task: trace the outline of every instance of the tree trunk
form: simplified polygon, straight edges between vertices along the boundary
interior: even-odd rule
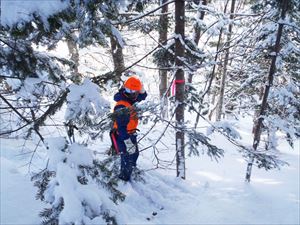
[[[75,84],[79,84],[81,82],[82,78],[80,74],[78,69],[79,65],[79,54],[77,45],[75,41],[71,38],[70,37],[67,41],[67,43],[70,55],[71,55],[71,60],[73,61],[74,65],[73,69],[73,74],[71,79]]]
[[[184,125],[184,112],[185,90],[185,80],[183,68],[183,63],[181,60],[184,56],[185,46],[181,43],[180,38],[184,39],[184,34],[185,28],[184,30],[185,21],[184,23],[185,13],[185,0],[175,0],[175,33],[176,37],[175,44],[175,58],[176,56],[175,62],[177,70],[176,73],[175,84],[176,90],[175,94],[175,98],[177,106],[175,110],[176,116],[176,125],[177,129],[176,136],[176,161],[177,177],[182,177],[180,178],[185,179],[185,157],[184,144],[185,146],[184,139],[184,132],[182,129]]]
[[[168,87],[167,70],[163,69],[159,69],[159,73],[160,83],[159,85],[160,97],[162,99],[161,106],[161,113],[163,118],[167,118],[168,106],[167,91]],[[168,5],[166,4],[166,5],[162,7],[161,14],[159,21],[159,42],[160,44],[164,44],[167,40],[168,28],[168,14],[167,16],[168,9]],[[161,0],[160,4],[162,5],[166,3],[167,1],[168,0]]]
[[[198,46],[198,45],[200,38],[201,32],[201,28],[198,23],[195,23],[194,26],[194,32],[193,37],[194,35],[193,39],[196,45]],[[192,83],[194,73],[190,72],[188,75],[188,83]],[[197,14],[199,18],[201,20],[205,19],[204,18],[205,12],[203,9],[200,13],[200,15],[198,15],[199,12],[197,12]],[[199,5],[207,5],[207,0],[200,0],[198,4]]]
[[[195,23],[194,26],[194,35],[193,39],[196,45],[198,45],[200,38],[201,32],[201,28],[198,23]],[[205,11],[203,9],[200,13],[199,17],[198,15],[199,19],[199,20],[203,20],[205,15]],[[207,0],[201,0],[199,3],[199,5],[203,5],[206,6],[207,4]]]
[[[280,23],[279,22],[274,50],[275,54],[272,55],[272,59],[267,82],[265,86],[262,103],[261,104],[259,115],[257,121],[254,131],[253,148],[254,151],[256,151],[260,141],[263,125],[264,115],[266,114],[268,102],[268,97],[270,89],[273,83],[274,75],[276,71],[276,62],[277,56],[280,50],[280,41],[282,36],[283,28],[284,24]],[[252,167],[254,161],[254,157],[252,156],[249,161],[247,166],[246,177],[246,182],[250,182]],[[283,0],[282,3],[281,19],[284,20],[286,14],[288,2],[290,0]]]
[[[199,105],[199,111],[196,117],[195,128],[197,127],[200,118],[201,106],[202,108],[202,103],[204,100],[205,95],[210,92],[211,87],[214,79],[215,78],[216,70],[217,66],[215,62],[208,82],[207,83],[207,87],[206,87],[204,92],[201,97],[200,100],[201,101]],[[216,54],[214,58],[214,61],[217,62],[219,54],[219,51],[222,39],[223,29],[221,29],[220,32],[218,39],[216,51]],[[214,109],[214,108],[212,109],[210,109],[210,117],[211,119]],[[214,97],[213,95],[213,100],[212,104],[214,104]],[[215,93],[212,94],[215,95]],[[201,91],[199,94],[200,95]]]
[[[115,76],[115,81],[120,82],[121,80],[121,76],[125,69],[124,58],[122,48],[118,42],[115,38],[116,37],[111,36],[110,38],[111,46],[111,52],[113,60]]]
[[[258,118],[260,114],[260,109],[258,108],[256,108],[254,113],[253,120],[252,134],[256,133],[255,132],[256,127],[257,123],[258,122],[256,118]],[[264,93],[264,88],[265,87],[261,86],[258,91],[259,91],[259,97],[258,95],[259,99],[258,100],[259,102],[262,101]],[[265,83],[264,79],[263,82],[264,83]]]
[[[209,93],[210,90],[214,79],[215,77],[217,65],[216,63],[218,59],[219,55],[219,50],[221,45],[223,32],[223,28],[221,28],[220,31],[217,44],[216,53],[215,57],[214,58],[215,63],[214,64],[213,69],[208,82],[207,83],[205,87],[205,89],[203,93],[200,98],[199,111],[197,114],[195,125],[194,127],[196,128],[198,124],[200,117],[201,110],[202,104],[207,93]],[[230,0],[227,0],[226,5],[225,3],[224,13],[226,13],[227,9],[228,1]],[[211,110],[210,111],[210,115],[212,116],[214,108]],[[201,93],[202,92],[199,92],[199,97]]]
[[[220,121],[221,117],[224,112],[223,111],[223,104],[224,100],[225,86],[227,74],[227,69],[229,57],[229,51],[231,39],[232,31],[233,24],[231,22],[229,25],[228,31],[227,40],[224,47],[225,47],[225,56],[222,74],[222,76],[220,84],[220,91],[218,103],[216,111],[216,121]],[[230,16],[230,20],[232,21],[234,16],[233,16],[235,5],[235,0],[232,0],[231,3]]]

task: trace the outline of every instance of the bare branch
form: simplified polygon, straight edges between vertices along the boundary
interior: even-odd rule
[[[121,25],[130,23],[140,19],[149,15],[155,12],[164,7],[164,6],[172,3],[176,1],[174,0],[170,0],[172,1],[166,2],[166,3],[161,5],[153,10],[150,11],[146,13],[136,17],[123,22],[121,22],[113,24],[114,25]]]
[[[32,121],[30,121],[23,116],[22,114],[18,112],[19,111],[15,109],[14,106],[12,106],[0,93],[0,98],[16,113],[19,117],[27,123],[28,126],[30,124],[34,122]],[[33,128],[37,135],[38,135],[42,142],[44,142],[44,138],[43,137],[38,130],[35,127]]]

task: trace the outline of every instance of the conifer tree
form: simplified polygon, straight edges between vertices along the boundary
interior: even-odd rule
[[[185,98],[185,82],[184,71],[182,67],[183,65],[181,58],[184,57],[185,51],[184,43],[185,31],[184,27],[185,21],[184,23],[185,2],[182,0],[175,0],[175,36],[176,34],[175,43],[175,59],[176,71],[175,80],[176,92],[175,96],[176,104],[176,127],[180,128],[184,128],[184,112],[185,108],[184,104]],[[186,174],[185,173],[185,152],[184,148],[185,144],[184,139],[184,134],[183,130],[176,130],[176,158],[177,172],[177,176],[185,179]]]
[[[165,67],[158,70],[159,71],[160,83],[159,85],[160,97],[162,100],[162,115],[165,119],[167,114],[168,108],[168,92],[167,94],[168,86],[168,72]],[[168,34],[168,14],[167,16],[168,9],[168,5],[166,5],[162,8],[159,23],[159,41],[158,39],[159,44],[163,45],[167,42]],[[168,1],[166,0],[162,0],[161,3],[162,5],[166,3]]]
[[[232,35],[233,20],[234,16],[233,17],[235,6],[235,0],[232,0],[231,2],[230,13],[229,19],[230,19],[227,37],[226,42],[224,45],[225,50],[225,54],[223,66],[221,79],[220,84],[220,91],[217,105],[216,114],[216,121],[220,121],[221,117],[221,116],[224,112],[223,113],[224,102],[224,98],[225,86],[227,78],[228,69],[227,69],[229,62],[229,56],[230,46]]]
[[[113,170],[117,166],[111,165],[111,161],[100,162],[94,158],[91,151],[85,147],[75,143],[71,144],[67,142],[64,138],[53,138],[47,140],[49,159],[47,168],[31,178],[35,181],[35,186],[38,187],[37,199],[50,204],[50,208],[46,208],[40,212],[43,225],[66,224],[86,224],[95,223],[100,224],[104,223],[109,224],[119,224],[114,214],[117,210],[116,205],[125,199],[125,195],[117,189],[116,177],[112,176]]]
[[[265,80],[266,84],[264,88],[263,97],[258,116],[255,120],[253,146],[253,150],[257,151],[259,145],[261,140],[261,136],[264,129],[265,129],[272,134],[269,135],[274,136],[277,129],[282,129],[286,134],[287,139],[292,145],[292,141],[295,136],[299,136],[299,130],[294,126],[299,124],[299,115],[297,111],[299,110],[299,104],[294,101],[297,94],[291,87],[295,87],[294,79],[286,68],[289,64],[289,58],[295,54],[297,54],[292,44],[293,40],[289,38],[289,32],[293,30],[293,27],[289,27],[292,23],[292,16],[299,4],[299,2],[283,0],[278,2],[274,2],[272,1],[265,5],[267,7],[276,6],[275,10],[269,15],[276,19],[277,22],[271,25],[267,23],[262,25],[266,28],[263,31],[265,36],[260,36],[264,47],[268,47],[268,60],[270,64],[267,78]],[[254,161],[254,157],[250,155],[247,169],[246,178],[248,182],[250,181],[252,165]],[[272,140],[267,149],[272,149],[276,148],[276,144]],[[285,79],[289,79],[292,82],[289,84],[281,81],[281,76]],[[288,91],[284,88],[288,88],[290,93],[289,98],[283,90]],[[268,36],[273,36],[274,38],[267,40]],[[282,119],[282,116],[288,116],[288,119]],[[259,7],[263,5],[257,4],[256,7]],[[281,122],[286,125],[282,127]],[[272,106],[274,103],[274,109]]]
[[[117,2],[105,1],[85,1],[83,2],[71,1],[66,3],[67,7],[61,11],[49,16],[45,19],[39,12],[31,12],[31,21],[20,21],[10,26],[1,26],[0,49],[0,71],[7,76],[2,76],[1,83],[6,88],[6,92],[2,94],[2,98],[7,100],[10,95],[14,92],[14,97],[13,101],[9,101],[9,109],[5,117],[3,126],[5,127],[3,134],[13,133],[20,130],[24,131],[29,125],[34,124],[34,130],[38,130],[40,126],[44,125],[46,119],[57,112],[66,101],[66,96],[68,92],[67,83],[72,82],[78,83],[81,79],[78,70],[79,65],[78,50],[91,45],[108,46],[107,37],[112,37],[117,38],[121,36],[110,20],[121,4]],[[66,40],[69,45],[71,53],[71,59],[59,57],[49,52],[41,52],[38,47],[44,47],[49,51],[55,49],[58,42]],[[100,85],[104,85],[108,80],[115,78],[107,74],[101,74],[92,80]],[[16,121],[7,120],[12,114]],[[27,129],[27,135],[30,135],[32,129]],[[15,116],[17,110],[22,117]],[[8,128],[11,124],[15,124],[16,126]]]

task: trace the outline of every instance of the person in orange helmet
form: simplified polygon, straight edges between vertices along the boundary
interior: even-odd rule
[[[113,128],[110,134],[113,146],[117,154],[120,154],[121,160],[121,166],[120,171],[119,178],[125,181],[129,181],[134,167],[136,167],[136,163],[139,155],[139,152],[137,142],[137,137],[136,133],[138,124],[138,119],[137,114],[133,106],[137,102],[139,102],[146,99],[148,93],[144,90],[143,85],[139,78],[135,76],[130,76],[124,83],[123,87],[114,95],[114,99],[116,103],[114,107],[114,111],[115,115]]]

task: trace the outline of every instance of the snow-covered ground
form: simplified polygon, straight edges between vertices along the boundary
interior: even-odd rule
[[[175,171],[169,170],[154,170],[146,171],[144,177],[146,183],[139,182],[125,183],[120,182],[119,189],[126,194],[126,200],[117,206],[118,222],[129,224],[275,224],[300,224],[299,175],[300,145],[298,140],[293,150],[282,140],[279,146],[281,158],[291,164],[279,170],[265,171],[261,169],[254,168],[251,183],[244,182],[246,164],[235,148],[219,135],[213,134],[212,139],[213,143],[225,149],[225,157],[218,162],[213,161],[207,156],[193,157],[187,158],[186,164],[187,170],[187,179],[183,181],[175,177]],[[39,224],[38,212],[45,206],[40,202],[35,200],[35,190],[28,174],[28,163],[31,158],[31,154],[23,154],[35,148],[33,143],[27,142],[24,149],[24,140],[0,139],[1,157],[1,224]],[[243,137],[242,141],[251,143],[250,125],[246,119],[240,122],[239,131]],[[151,167],[151,149],[141,153],[138,166],[141,170]],[[39,157],[42,163],[45,156],[40,152],[34,157]],[[33,165],[30,170],[33,170],[43,165]],[[174,146],[169,143],[170,149]],[[107,146],[109,142],[102,145]]]
[[[28,154],[23,155],[21,151],[24,140],[0,139],[1,158],[1,187],[0,191],[1,197],[1,207],[0,224],[6,225],[11,224],[40,224],[40,219],[37,213],[42,209],[43,205],[42,202],[35,200],[36,189],[35,189],[28,173],[28,166],[25,165],[30,159]]]

